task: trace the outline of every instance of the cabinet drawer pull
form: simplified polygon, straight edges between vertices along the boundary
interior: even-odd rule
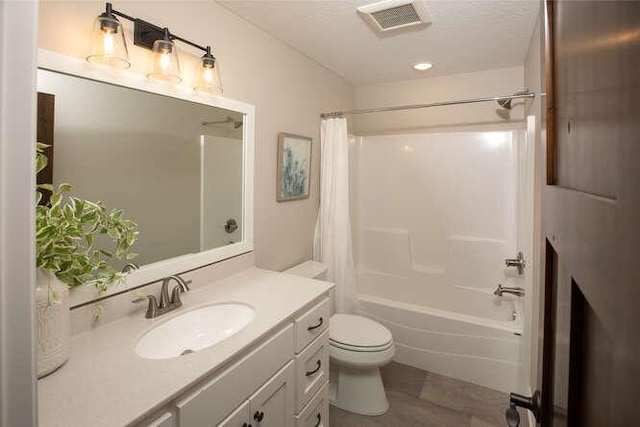
[[[322,326],[323,322],[323,318],[321,317],[320,316],[319,321],[316,325],[310,326],[306,329],[309,331],[312,331]]]
[[[313,375],[318,372],[321,368],[321,361],[319,360],[317,360],[316,368],[310,371],[308,371],[304,374],[308,377]]]
[[[256,411],[253,417],[255,421],[260,422],[263,420],[264,416],[264,412],[260,411],[261,412]]]
[[[317,421],[315,425],[315,427],[319,427],[321,423],[322,419],[321,415],[319,412],[317,415]]]

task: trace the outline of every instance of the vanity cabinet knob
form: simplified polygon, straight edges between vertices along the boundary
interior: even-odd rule
[[[308,377],[313,375],[316,373],[320,370],[322,365],[320,360],[318,360],[317,359],[316,368],[310,371],[308,371],[304,374]]]
[[[317,415],[317,421],[315,425],[315,427],[319,427],[321,425],[322,419],[321,415],[319,412]]]
[[[320,316],[319,321],[316,325],[310,326],[306,329],[309,331],[312,331],[322,326],[323,322],[323,318],[321,317]]]
[[[264,412],[260,411],[256,411],[253,417],[255,421],[260,422],[263,420],[264,416]]]
[[[243,423],[242,427],[252,427],[252,426],[251,424]]]

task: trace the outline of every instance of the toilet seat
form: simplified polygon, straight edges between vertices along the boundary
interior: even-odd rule
[[[356,346],[338,342],[330,339],[330,345],[341,349],[350,351],[359,352],[378,352],[386,350],[393,346],[393,342],[389,341],[386,345],[372,347]]]
[[[375,321],[362,316],[346,314],[335,314],[330,318],[330,345],[346,350],[360,352],[374,352],[383,351],[389,349],[393,344],[391,332],[387,328]]]

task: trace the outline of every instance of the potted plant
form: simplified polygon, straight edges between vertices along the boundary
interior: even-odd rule
[[[107,210],[103,203],[84,200],[70,195],[71,188],[70,184],[61,184],[57,188],[50,184],[39,184],[36,190],[36,259],[37,275],[36,306],[38,325],[37,349],[38,353],[38,377],[44,376],[61,366],[68,359],[70,334],[69,288],[86,285],[93,285],[101,292],[106,290],[109,285],[121,281],[126,275],[111,266],[108,262],[112,257],[119,259],[131,259],[137,255],[129,252],[138,235],[135,222],[123,218],[123,210]],[[42,150],[48,146],[37,143],[37,173],[45,168],[48,161]],[[51,191],[51,196],[47,204],[40,204],[43,196],[42,191]]]

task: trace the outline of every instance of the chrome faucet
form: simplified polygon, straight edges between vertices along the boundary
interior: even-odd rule
[[[505,294],[510,294],[519,297],[524,297],[525,295],[525,289],[521,287],[511,287],[503,286],[502,284],[498,284],[496,290],[492,293],[496,296],[501,297]]]
[[[523,256],[522,252],[518,252],[517,257],[518,258],[512,259],[506,259],[505,262],[506,267],[516,267],[519,275],[523,274],[526,263]]]
[[[186,281],[176,274],[163,279],[160,294],[160,301],[155,296],[151,295],[142,296],[132,301],[134,303],[138,303],[148,301],[148,307],[145,316],[147,318],[155,318],[183,306],[180,297],[180,293],[189,291],[190,289],[188,285],[191,281]],[[170,299],[169,295],[169,284],[173,279],[178,283],[172,290]]]

